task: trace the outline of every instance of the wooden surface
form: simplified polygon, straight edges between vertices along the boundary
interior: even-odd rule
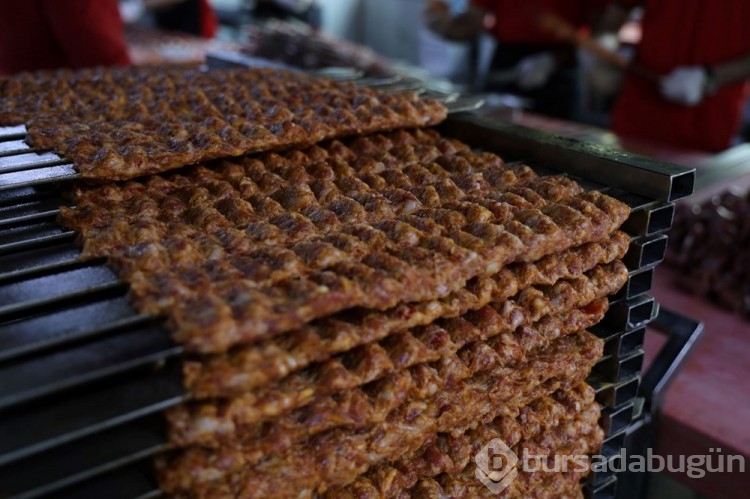
[[[657,453],[666,456],[708,455],[711,449],[720,448],[723,455],[740,454],[746,458],[745,473],[708,473],[702,478],[692,478],[683,473],[671,473],[680,481],[710,498],[750,498],[750,321],[677,288],[673,283],[674,275],[670,268],[660,267],[656,273],[653,294],[662,305],[705,322],[705,330],[702,340],[667,392],[662,423],[657,442]],[[645,342],[646,366],[664,342],[664,338],[659,333],[649,330]]]

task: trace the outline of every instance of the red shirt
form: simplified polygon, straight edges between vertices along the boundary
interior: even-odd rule
[[[643,37],[637,51],[636,60],[659,75],[666,75],[679,66],[715,65],[750,53],[750,37],[747,33],[747,25],[750,18],[750,3],[746,0],[648,0],[645,5],[642,29]],[[741,83],[725,86],[713,95],[707,96],[698,106],[688,107],[666,101],[661,95],[657,84],[629,73],[626,78],[622,92],[613,110],[611,127],[618,134],[655,141],[684,148],[718,151],[729,146],[740,125],[745,94],[745,84]]]
[[[216,36],[219,26],[219,21],[213,9],[207,0],[201,0],[200,3],[201,33],[202,37],[210,39]]]
[[[9,74],[24,71],[65,67],[76,68],[105,65],[125,65],[131,63],[123,36],[123,24],[116,0],[0,0],[0,74]]]
[[[561,43],[559,39],[539,28],[536,18],[538,13],[548,11],[556,14],[576,27],[582,27],[588,24],[592,9],[600,8],[607,0],[471,0],[471,3],[495,15],[495,23],[493,27],[493,33],[499,42],[509,44],[550,44],[555,45]]]

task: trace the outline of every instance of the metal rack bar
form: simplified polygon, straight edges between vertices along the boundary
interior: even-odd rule
[[[0,126],[0,141],[4,141],[16,139],[21,139],[25,137],[27,132],[25,125],[18,125],[16,126]]]
[[[651,325],[655,329],[668,334],[668,341],[656,356],[649,369],[644,375],[643,386],[646,402],[646,410],[657,417],[660,413],[667,388],[684,365],[685,361],[694,350],[703,335],[703,323],[687,317],[663,307]]]
[[[623,357],[640,348],[643,344],[645,336],[646,326],[628,332],[624,332],[620,338],[619,347],[615,355],[618,357]]]
[[[617,485],[617,477],[611,475],[610,479],[598,484],[593,490],[589,488],[585,491],[585,497],[588,499],[613,499],[616,497]]]
[[[592,372],[600,378],[615,383],[632,377],[640,373],[644,357],[644,352],[638,349],[624,357],[618,357],[606,355],[601,358],[594,367]]]
[[[619,332],[628,331],[643,326],[655,318],[658,311],[658,307],[654,298],[648,295],[642,295],[633,299],[616,303],[611,305],[602,323]]]
[[[162,496],[153,476],[153,466],[149,459],[136,462],[121,468],[116,469],[98,476],[91,480],[80,483],[55,493],[56,499],[88,499],[95,498],[120,499],[152,499]]]
[[[449,101],[444,104],[447,110],[449,115],[458,114],[473,111],[481,108],[484,104],[484,99],[477,97],[461,97],[454,100]]]
[[[663,204],[658,203],[646,209],[631,212],[629,219],[624,223],[622,228],[632,234],[645,235],[651,235],[663,232],[667,230],[671,227],[673,221],[675,210],[675,206],[673,203]]]
[[[695,181],[695,171],[600,146],[560,137],[521,126],[463,112],[451,117],[439,128],[445,133],[474,146],[520,157],[541,163],[550,168],[565,172],[595,182],[618,188],[653,200],[671,202],[692,194]]]
[[[620,454],[624,446],[626,435],[626,430],[620,431],[620,433],[607,437],[603,443],[600,455],[604,457],[607,463]],[[600,462],[598,467],[595,464],[591,478],[589,479],[595,490],[600,489],[602,485],[610,483],[611,478],[616,475],[611,466],[607,466],[603,470],[600,465],[605,464]]]
[[[35,276],[24,280],[7,283],[0,287],[0,303],[6,304],[0,307],[0,321],[5,315],[15,314],[20,310],[28,308],[39,308],[40,304],[50,305],[57,300],[66,300],[75,295],[89,295],[114,286],[124,286],[109,268],[100,265],[75,268],[52,275]]]
[[[596,390],[596,399],[603,407],[618,408],[636,398],[640,383],[640,376],[635,376],[629,379],[622,380],[615,383],[605,380],[594,374],[588,379],[588,383]]]
[[[0,361],[5,362],[23,356],[27,356],[71,344],[114,333],[121,330],[138,328],[145,331],[157,324],[150,316],[135,315],[125,297],[121,296],[104,294],[87,303],[55,310],[48,310],[44,313],[27,318],[4,323],[0,323]]]
[[[76,234],[71,231],[41,238],[34,241],[18,242],[0,247],[0,266],[3,270],[3,275],[31,268],[79,258],[80,250],[73,242]]]
[[[151,456],[163,450],[166,446],[164,418],[160,415],[155,414],[101,432],[20,460],[0,468],[0,488],[8,498],[29,499],[53,493],[59,490]]]
[[[51,152],[34,152],[0,157],[0,173],[4,174],[52,166],[58,166],[69,162],[57,155]]]
[[[10,266],[0,267],[7,271],[0,273],[0,287],[7,283],[32,279],[37,277],[50,276],[67,272],[73,270],[93,266],[100,266],[104,262],[100,260],[85,261],[80,259],[80,251],[75,245],[69,245],[66,252],[61,248],[52,255],[56,258],[51,261],[45,261],[37,264],[27,265],[17,269]],[[0,262],[4,262],[1,257]]]
[[[75,234],[72,230],[62,231],[58,229],[56,233],[40,235],[30,239],[28,238],[10,242],[4,244],[0,244],[0,255],[9,255],[27,250],[30,251],[54,245],[68,243],[75,239]]]
[[[185,396],[180,369],[175,365],[167,364],[166,368],[158,369],[146,368],[86,389],[73,394],[67,393],[60,394],[54,399],[46,399],[22,410],[0,411],[0,425],[4,430],[4,438],[0,440],[0,466],[22,459],[149,414],[156,413],[183,400]]]
[[[600,423],[607,436],[613,435],[625,430],[632,420],[634,409],[633,403],[617,408],[604,408],[602,411]]]
[[[0,173],[0,192],[15,189],[26,187],[31,187],[77,179],[81,177],[72,164],[61,164],[61,165],[36,168],[32,170],[15,171],[8,173]]]
[[[26,222],[14,220],[25,216],[38,215],[52,212],[59,213],[59,207],[65,202],[58,197],[46,196],[40,196],[36,199],[22,199],[9,205],[4,206],[0,203],[0,224],[7,225],[13,225]]]
[[[659,233],[668,230],[671,226],[675,210],[673,202],[666,202],[654,201],[651,199],[618,189],[609,189],[607,194],[627,204],[631,209],[631,213],[628,219],[623,225],[622,229],[631,234],[644,236]]]
[[[49,352],[44,352],[29,359],[24,357],[20,359],[4,363],[0,368],[0,379],[5,380],[0,387],[0,410],[76,386],[87,383],[138,367],[171,358],[182,352],[182,348],[177,346],[171,339],[169,333],[158,325],[148,323],[136,328],[102,334],[85,343],[59,347]]]
[[[0,219],[0,229],[8,227],[24,225],[31,223],[36,223],[42,221],[56,218],[60,213],[59,209],[53,209],[51,210],[28,214],[11,218]]]
[[[0,234],[0,254],[8,248],[18,247],[19,248],[28,247],[34,244],[30,241],[43,241],[51,237],[57,237],[70,232],[60,228],[55,220],[38,221],[38,222],[20,227],[3,230]]]
[[[19,139],[15,140],[11,140],[5,141],[0,142],[0,157],[8,155],[15,155],[24,153],[35,152],[23,139]]]
[[[638,269],[649,266],[655,265],[663,260],[666,252],[668,237],[662,234],[641,237],[632,241],[627,253],[622,261],[631,269]]]
[[[651,266],[643,269],[631,270],[626,284],[614,295],[610,299],[610,303],[614,303],[621,300],[625,300],[634,298],[651,290],[655,270],[655,266]]]
[[[400,81],[404,79],[401,75],[393,75],[389,76],[366,77],[358,79],[356,82],[359,85],[377,89],[383,86],[391,85]]]
[[[44,198],[53,197],[61,200],[60,189],[61,184],[45,185],[45,186],[33,187],[28,186],[11,189],[0,189],[0,205],[5,209],[13,209],[16,205],[39,201]]]

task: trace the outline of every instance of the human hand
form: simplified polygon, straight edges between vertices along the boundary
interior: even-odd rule
[[[694,106],[701,102],[708,90],[709,77],[705,68],[698,66],[690,67],[678,67],[669,74],[661,79],[660,87],[663,97],[670,101],[688,106]]]
[[[544,86],[555,69],[557,64],[554,55],[550,52],[543,52],[522,59],[515,67],[516,75],[516,83],[522,90],[533,90],[538,88]]]
[[[124,23],[129,24],[138,21],[143,15],[145,11],[143,0],[122,0],[117,3],[118,5],[121,17]]]

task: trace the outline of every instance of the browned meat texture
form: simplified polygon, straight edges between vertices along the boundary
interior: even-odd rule
[[[598,192],[584,192],[575,182],[561,177],[537,178],[525,167],[506,166],[496,155],[470,152],[463,146],[426,132],[402,132],[293,152],[219,163],[211,169],[201,166],[175,174],[80,190],[76,196],[77,208],[61,210],[63,223],[82,233],[86,257],[107,257],[132,287],[132,297],[141,312],[169,317],[176,340],[195,352],[222,352],[236,344],[253,343],[299,327],[312,320],[357,306],[382,310],[404,303],[433,300],[461,289],[474,277],[493,275],[512,262],[527,262],[586,243],[605,240],[628,217],[628,206]],[[418,145],[422,136],[432,137],[433,146]]]
[[[594,401],[594,391],[589,385],[583,384],[567,391],[559,391],[535,401],[522,409],[516,417],[502,416],[486,424],[457,435],[451,432],[437,434],[436,438],[423,446],[412,455],[405,456],[392,463],[382,463],[372,468],[346,487],[333,487],[322,495],[327,499],[357,498],[361,499],[378,498],[382,499],[399,497],[415,487],[418,481],[443,475],[459,474],[464,471],[481,449],[493,439],[499,438],[518,456],[522,456],[524,448],[529,455],[547,456],[564,444],[566,439],[590,435],[598,437],[592,444],[594,450],[604,434],[597,425],[600,414],[599,406]],[[526,476],[522,474],[515,480],[526,492],[535,489],[541,476]]]
[[[458,434],[449,432],[439,433],[409,456],[404,456],[393,463],[384,463],[376,466],[346,487],[333,487],[320,494],[322,498],[357,498],[362,499],[404,497],[421,497],[417,492],[425,479],[440,479],[443,475],[462,474],[478,451],[492,439],[499,438],[520,456],[525,448],[528,454],[538,456],[569,455],[584,455],[597,449],[602,441],[602,430],[596,425],[600,413],[599,407],[594,401],[593,389],[584,383],[566,391],[559,391],[534,401],[512,416],[501,416],[485,424]],[[554,478],[543,472],[532,474],[521,472],[508,493],[501,497],[526,497],[519,492],[534,493],[533,497],[559,497],[541,495],[540,487],[551,493],[550,480]],[[575,478],[568,476],[566,483],[574,483],[586,473],[579,473]],[[225,490],[226,497],[232,497],[230,490]],[[430,484],[437,485],[436,480],[430,480]]]
[[[460,318],[441,320],[431,325],[397,333],[378,342],[316,364],[279,382],[238,396],[226,401],[196,402],[176,407],[167,412],[172,443],[179,446],[194,443],[213,447],[237,434],[247,434],[254,424],[294,411],[282,420],[267,424],[253,432],[260,442],[261,453],[293,439],[294,435],[307,435],[330,424],[363,424],[366,420],[364,414],[350,415],[355,408],[341,402],[334,404],[335,394],[348,391],[350,398],[363,385],[374,385],[388,375],[390,380],[382,381],[381,386],[398,386],[399,371],[455,355],[464,355],[473,350],[490,348],[495,350],[500,365],[520,361],[526,353],[560,335],[594,325],[606,312],[606,300],[600,300],[620,288],[627,278],[627,271],[619,261],[596,269],[573,281],[561,281],[542,291],[532,288],[525,290],[517,302],[511,301],[483,308]],[[370,394],[370,411],[375,415],[393,409],[390,405],[378,407],[376,395]],[[329,415],[325,418],[320,416],[320,410]],[[389,405],[399,399],[388,398]]]
[[[323,31],[312,29],[308,26],[276,19],[247,26],[247,40],[240,50],[251,56],[278,61],[309,70],[336,67],[356,68],[363,71],[369,76],[389,77],[394,74],[391,61],[366,46],[336,37],[332,37]]]
[[[500,438],[516,452],[547,456],[592,453],[603,442],[594,390],[584,382],[602,354],[602,341],[586,330],[604,318],[609,299],[628,279],[623,262],[630,238],[618,229],[630,214],[626,204],[598,192],[588,192],[566,176],[539,177],[526,165],[511,163],[421,127],[442,121],[445,107],[411,93],[389,95],[357,86],[273,70],[219,70],[131,68],[98,69],[49,71],[0,78],[0,125],[26,122],[33,147],[53,150],[73,161],[83,177],[96,182],[75,186],[74,207],[61,207],[61,223],[79,232],[84,258],[106,258],[129,287],[137,312],[166,318],[175,340],[186,348],[184,373],[191,400],[166,411],[171,449],[156,459],[158,480],[165,494],[184,498],[279,497],[340,498],[489,497],[491,492],[476,478],[473,457],[490,439]],[[580,481],[588,469],[564,473],[522,473],[499,498],[581,497]]]
[[[597,405],[582,411],[569,421],[531,439],[522,441],[514,450],[521,457],[524,451],[533,456],[547,456],[550,466],[557,455],[560,460],[565,456],[585,456],[597,452],[603,440],[603,432],[596,422],[600,411]],[[550,488],[550,483],[555,483],[564,490],[572,489],[589,473],[590,459],[580,459],[580,464],[587,468],[571,463],[566,472],[540,470],[533,472],[525,472],[521,470],[509,488],[494,497],[509,498],[541,497],[546,498],[557,497]],[[472,461],[459,473],[446,473],[422,481],[422,483],[429,481],[441,487],[447,497],[472,497],[485,495],[487,490],[475,476],[476,464]]]
[[[517,478],[510,484],[508,488],[497,494],[492,493],[475,475],[476,465],[471,461],[461,472],[450,474],[442,474],[434,478],[421,479],[414,488],[396,497],[439,497],[444,498],[489,497],[506,499],[515,498],[536,498],[583,497],[579,481],[588,474],[588,469],[584,470],[574,465],[570,466],[567,472],[554,472],[541,470],[534,472],[519,471]],[[596,421],[591,422],[583,420],[570,422],[557,430],[533,440],[522,443],[517,451],[523,448],[530,448],[530,454],[544,456],[552,460],[557,456],[586,456],[597,451],[603,441],[601,429],[596,426]],[[589,459],[580,459],[581,463],[590,466]],[[368,496],[360,495],[363,499]]]
[[[322,140],[407,127],[435,125],[445,118],[446,112],[442,105],[409,92],[391,95],[350,83],[315,78],[302,74],[266,69],[226,69],[207,71],[195,69],[156,71],[145,69],[116,68],[71,72],[66,71],[23,74],[3,82],[4,92],[0,102],[0,124],[28,123],[28,141],[36,148],[51,149],[72,161],[85,178],[103,180],[122,180],[165,171],[212,159],[237,156],[247,153],[313,145]]]
[[[233,454],[222,452],[218,456],[184,453],[179,466],[162,464],[160,471],[161,487],[168,492],[188,491],[195,497],[215,497],[228,487],[238,497],[286,497],[333,486],[345,486],[370,467],[385,461],[395,460],[408,453],[413,453],[440,432],[465,430],[490,421],[503,414],[513,413],[536,399],[560,389],[568,389],[582,382],[602,352],[602,342],[586,331],[557,339],[522,362],[509,366],[497,366],[494,361],[497,355],[487,349],[441,360],[437,366],[420,369],[414,386],[420,394],[393,410],[383,422],[360,429],[340,428],[329,430],[281,451],[267,456],[255,465],[247,466],[241,450]],[[400,389],[389,393],[393,396],[403,393]]]
[[[325,431],[340,427],[354,430],[383,421],[397,408],[424,398],[439,390],[450,391],[454,385],[489,367],[509,366],[523,362],[525,347],[532,350],[582,327],[589,327],[601,318],[601,314],[587,316],[580,312],[568,312],[562,319],[552,318],[543,321],[535,328],[521,328],[516,335],[504,341],[500,338],[488,344],[471,344],[456,354],[451,354],[436,362],[419,364],[395,373],[380,381],[336,395],[318,399],[305,408],[263,423],[250,423],[242,420],[257,415],[258,411],[242,405],[242,400],[232,400],[235,419],[227,418],[224,412],[217,413],[215,404],[203,404],[191,413],[178,409],[169,416],[173,435],[186,426],[201,438],[200,443],[209,447],[193,447],[170,462],[168,466],[175,473],[183,473],[186,466],[194,467],[198,462],[209,468],[214,463],[253,464],[269,453],[278,452],[295,443]],[[449,372],[450,376],[442,375],[435,377],[434,372]],[[424,392],[427,385],[430,391]]]
[[[421,481],[413,490],[401,495],[398,499],[410,499],[415,496],[424,499],[470,499],[490,498],[515,499],[583,499],[584,495],[579,481],[580,475],[576,473],[567,473],[565,474],[553,474],[545,477],[542,484],[532,491],[521,490],[518,486],[511,485],[505,493],[493,494],[475,478],[475,483],[470,482],[468,477],[461,477],[461,483],[454,487],[447,489],[441,484],[432,480]]]
[[[78,70],[62,69],[20,73],[10,76],[0,77],[0,103],[0,125],[17,125],[43,116],[62,115],[67,112],[82,113],[87,106],[90,110],[89,117],[96,118],[97,107],[115,107],[125,99],[124,89],[141,84],[147,85],[160,80],[165,76],[179,72],[183,69],[148,66],[131,67],[90,68]],[[107,90],[111,92],[108,96],[102,93]]]
[[[194,397],[201,398],[216,396],[238,396],[248,391],[268,384],[305,368],[312,363],[324,361],[332,356],[382,339],[394,332],[432,323],[435,319],[459,317],[471,310],[477,310],[491,302],[500,303],[531,286],[550,286],[561,279],[572,279],[602,263],[608,263],[623,257],[629,246],[629,236],[617,231],[613,237],[603,243],[590,243],[558,254],[550,255],[536,262],[512,264],[493,276],[472,279],[465,288],[452,293],[444,298],[418,303],[403,304],[384,312],[360,309],[347,311],[324,318],[274,338],[246,347],[234,349],[230,353],[203,357],[184,363],[184,378],[186,386]]]

